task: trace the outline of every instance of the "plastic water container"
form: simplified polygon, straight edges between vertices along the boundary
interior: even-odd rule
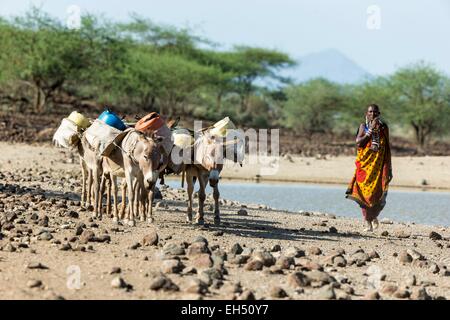
[[[227,132],[227,129],[234,129],[236,128],[234,124],[230,119],[229,117],[225,117],[225,118],[221,120],[214,124],[212,129],[210,130],[211,134],[223,137],[226,136]]]
[[[74,111],[69,115],[68,119],[75,123],[79,128],[84,129],[88,128],[90,125],[90,124],[89,120],[80,113],[76,112],[78,111]]]
[[[97,118],[110,126],[122,131],[126,129],[126,126],[122,120],[113,112],[109,110],[106,110]]]

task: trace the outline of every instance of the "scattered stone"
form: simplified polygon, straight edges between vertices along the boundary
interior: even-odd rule
[[[59,248],[61,251],[67,251],[72,249],[71,245],[68,243],[64,244]]]
[[[79,243],[82,244],[86,244],[91,241],[93,241],[95,237],[95,233],[93,231],[89,230],[83,230],[83,231],[79,238]]]
[[[17,250],[16,247],[9,243],[7,244],[6,245],[2,247],[2,250],[6,252],[15,252]]]
[[[27,266],[28,269],[40,269],[42,270],[49,269],[48,267],[38,262],[33,262],[35,263],[29,263]]]
[[[278,244],[275,245],[274,244],[270,250],[272,252],[277,252],[281,251],[281,246]]]
[[[199,269],[203,269],[212,267],[213,265],[213,260],[212,260],[210,255],[205,253],[204,254],[200,254],[196,255],[194,259],[192,261],[192,265],[197,268]]]
[[[250,256],[246,255],[232,255],[227,258],[229,259],[227,259],[230,264],[243,264],[247,263],[247,262],[250,258]]]
[[[280,269],[290,269],[291,265],[294,265],[295,263],[294,259],[295,258],[291,257],[280,256],[276,262],[276,265],[280,267]]]
[[[398,257],[398,261],[403,264],[408,264],[412,262],[413,260],[412,256],[409,254],[408,254],[406,250],[400,253]]]
[[[396,298],[400,299],[404,299],[409,298],[410,294],[409,291],[403,288],[400,288],[392,295]]]
[[[258,251],[260,250],[256,251],[252,254],[252,260],[258,260],[262,262],[263,266],[268,267],[269,267],[275,264],[276,262],[276,260],[270,252],[264,251]]]
[[[78,212],[74,211],[69,211],[66,216],[70,218],[78,219],[79,217],[79,216]]]
[[[112,279],[111,283],[111,287],[113,288],[120,289],[127,288],[128,286],[128,284],[120,277],[116,277]]]
[[[121,272],[121,268],[119,267],[113,267],[111,271],[110,270],[110,274],[120,274]]]
[[[247,210],[246,210],[242,208],[238,211],[237,215],[238,214],[240,216],[248,216],[248,214]]]
[[[382,232],[381,235],[382,236],[386,237],[389,236],[389,232],[385,230],[385,231]]]
[[[380,293],[379,295],[378,291],[370,291],[366,293],[363,298],[365,300],[379,300],[380,298]]]
[[[283,255],[287,257],[291,257],[298,258],[306,256],[304,251],[299,249],[295,247],[288,247],[288,248],[284,250]]]
[[[335,234],[338,232],[336,228],[333,226],[332,225],[329,229],[329,231],[330,233]]]
[[[230,253],[236,255],[240,254],[244,251],[243,250],[240,244],[239,243],[235,243],[235,245],[234,243],[230,250]]]
[[[403,239],[410,238],[411,234],[408,232],[404,230],[400,230],[395,232],[394,233],[393,235],[398,238]]]
[[[140,246],[141,248],[141,244],[137,242],[133,244],[129,247],[129,249],[134,250],[138,249]]]
[[[307,272],[306,275],[311,281],[315,286],[322,286],[326,284],[330,284],[336,282],[336,279],[327,273],[322,271],[316,270],[312,270],[314,271]]]
[[[381,291],[380,292],[385,295],[392,296],[398,289],[399,288],[395,285],[391,284],[385,284],[381,289]]]
[[[323,286],[322,288],[318,289],[315,293],[315,298],[321,300],[331,300],[336,298],[336,295],[334,290],[332,286]]]
[[[179,287],[175,284],[172,281],[172,280],[164,276],[159,276],[152,280],[152,281],[150,285],[150,289],[156,291],[160,290],[167,291],[179,291]]]
[[[215,231],[211,234],[214,236],[223,236],[224,232],[222,231]]]
[[[190,280],[185,291],[189,293],[200,294],[204,294],[208,292],[208,285],[204,282],[199,279],[195,278],[194,278]]]
[[[176,256],[185,254],[185,250],[184,247],[178,244],[172,243],[167,243],[163,248],[163,253],[169,255],[174,255]]]
[[[288,296],[285,290],[280,287],[276,286],[272,287],[271,287],[269,291],[270,296],[274,298],[284,298]]]
[[[417,251],[413,249],[407,249],[406,251],[413,259],[414,260],[426,260],[424,256],[420,253]]]
[[[250,290],[246,290],[239,296],[238,300],[254,300],[256,299],[254,293]]]
[[[369,253],[369,257],[371,260],[374,259],[379,259],[380,257],[378,253],[374,250]]]
[[[304,274],[301,272],[296,272],[289,275],[288,274],[287,281],[288,285],[289,285],[294,288],[302,287],[306,287],[310,285],[311,284],[311,280]]]
[[[206,238],[202,236],[198,236],[194,239],[193,243],[203,243],[207,246],[208,246],[208,242]]]
[[[184,268],[181,273],[183,274],[181,275],[186,275],[197,274],[197,269],[191,266]]]
[[[264,265],[262,261],[261,260],[257,260],[253,259],[246,263],[246,264],[244,267],[245,270],[250,271],[255,271],[262,270]]]
[[[29,280],[27,283],[27,287],[31,288],[35,288],[43,286],[42,285],[42,281],[38,280]]]
[[[411,287],[416,285],[417,284],[417,280],[415,275],[413,274],[411,274],[407,276],[404,282],[405,286]]]
[[[206,254],[210,254],[210,252],[208,248],[207,243],[202,241],[198,241],[200,242],[195,242],[190,245],[187,249],[187,253],[186,253],[188,257],[193,257],[197,255]]]
[[[347,265],[347,261],[346,260],[343,256],[339,255],[340,256],[336,256],[332,259],[334,267],[345,267]]]
[[[164,260],[162,263],[161,268],[162,272],[167,273],[180,273],[184,268],[185,267],[179,260],[175,259],[170,259],[168,260]]]
[[[108,243],[111,241],[111,237],[108,234],[104,234],[99,237],[95,237],[97,238],[93,239],[97,242],[104,243]]]
[[[39,240],[49,241],[54,238],[53,237],[51,233],[49,232],[45,232],[41,233],[38,237]]]
[[[442,240],[442,236],[438,233],[434,231],[432,231],[431,233],[430,231],[429,237],[430,239],[435,240]]]
[[[317,247],[311,247],[307,250],[309,256],[310,255],[321,255],[322,253],[321,249]]]
[[[428,294],[425,288],[421,287],[417,288],[414,288],[411,293],[410,298],[413,300],[431,300],[431,298]]]

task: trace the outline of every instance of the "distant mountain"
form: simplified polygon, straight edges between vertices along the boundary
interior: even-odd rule
[[[343,84],[351,84],[358,83],[373,77],[370,73],[365,70],[349,58],[339,51],[335,49],[329,49],[319,52],[309,54],[299,58],[297,61],[298,65],[290,70],[286,71],[284,75],[291,77],[296,82],[303,82],[315,78],[322,77],[331,81]]]

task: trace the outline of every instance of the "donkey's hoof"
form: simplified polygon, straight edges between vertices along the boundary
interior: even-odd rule
[[[143,222],[147,221],[146,220],[145,217],[140,217],[140,221]]]
[[[113,219],[112,219],[115,224],[116,222],[116,225],[119,221],[118,217],[113,217]]]
[[[149,224],[153,224],[154,222],[154,218],[148,218],[147,221]]]
[[[196,224],[199,225],[204,225],[205,223],[204,219],[203,218],[201,219],[197,218],[196,220]]]
[[[92,213],[91,217],[92,215],[92,218],[96,219],[94,218],[97,218],[97,213],[93,212],[95,213]]]
[[[192,215],[188,215],[186,218],[186,222],[189,223],[193,222],[192,221]]]
[[[135,220],[129,220],[127,223],[128,226],[132,227],[136,226],[136,224]]]
[[[214,218],[214,225],[219,226],[221,222],[220,218],[216,218],[218,217]]]

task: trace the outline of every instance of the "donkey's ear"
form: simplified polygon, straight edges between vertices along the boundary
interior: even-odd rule
[[[160,143],[164,140],[164,137],[160,136],[158,136],[154,131],[151,136],[151,139],[155,142],[159,144]]]

